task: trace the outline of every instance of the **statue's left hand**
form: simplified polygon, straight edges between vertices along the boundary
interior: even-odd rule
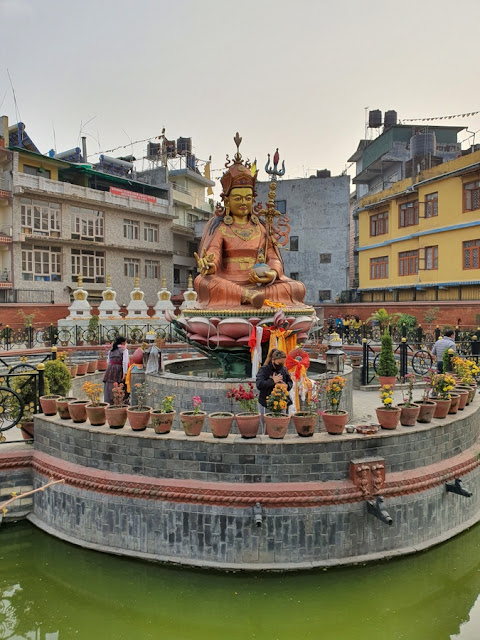
[[[267,284],[271,283],[276,279],[277,273],[273,270],[266,271],[264,276],[259,276],[257,275],[254,270],[251,270],[249,274],[249,282],[252,284]]]

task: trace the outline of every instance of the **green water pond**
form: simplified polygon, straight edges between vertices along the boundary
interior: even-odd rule
[[[251,640],[478,640],[480,636],[480,525],[431,551],[380,564],[298,574],[224,574],[165,567],[88,551],[58,540],[25,522],[0,526],[0,639],[59,640]]]

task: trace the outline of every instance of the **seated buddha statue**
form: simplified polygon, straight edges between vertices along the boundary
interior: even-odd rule
[[[257,174],[252,174],[249,165],[243,163],[238,148],[233,161],[221,179],[223,207],[217,208],[215,216],[207,223],[199,249],[199,255],[195,254],[200,273],[195,280],[195,288],[198,294],[197,309],[219,309],[228,310],[248,307],[261,308],[266,300],[276,303],[283,303],[288,308],[302,308],[306,290],[303,283],[290,279],[284,275],[283,261],[274,239],[270,237],[266,226],[253,212]]]

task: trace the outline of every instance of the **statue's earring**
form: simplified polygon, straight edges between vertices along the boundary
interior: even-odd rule
[[[256,225],[260,224],[259,223],[259,220],[256,214],[251,214],[251,218],[250,218],[252,223]]]
[[[227,225],[231,225],[233,222],[233,218],[230,214],[230,209],[228,204],[227,202],[225,209],[225,214],[223,218],[223,222]]]

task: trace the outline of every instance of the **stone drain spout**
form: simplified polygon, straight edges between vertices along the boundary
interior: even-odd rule
[[[451,492],[465,497],[472,497],[472,492],[463,487],[461,478],[455,478],[454,483],[448,482],[445,484],[447,492]]]
[[[393,524],[393,520],[386,509],[385,509],[383,496],[379,495],[375,501],[371,500],[367,500],[367,512],[373,515],[380,520],[386,524],[391,525]]]
[[[258,527],[262,527],[263,521],[262,507],[261,506],[259,502],[257,502],[254,507],[253,510],[254,521],[256,526]]]

